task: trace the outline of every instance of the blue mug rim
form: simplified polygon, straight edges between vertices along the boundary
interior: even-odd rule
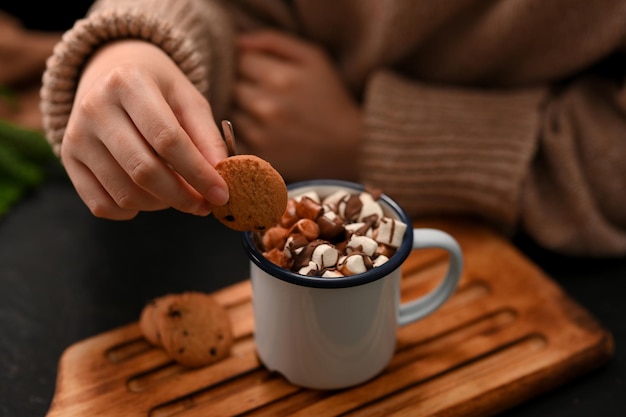
[[[280,267],[266,259],[254,243],[254,232],[243,232],[242,241],[248,258],[262,270],[270,275],[286,282],[305,287],[320,288],[344,288],[362,285],[372,282],[389,275],[401,266],[413,249],[413,230],[412,223],[406,212],[390,197],[383,193],[379,199],[398,216],[399,220],[408,225],[401,245],[387,262],[366,272],[349,276],[333,278],[323,277],[311,277],[296,273]],[[288,192],[299,188],[319,186],[336,186],[358,191],[365,191],[366,187],[361,184],[348,181],[331,179],[320,179],[294,182],[287,185]]]

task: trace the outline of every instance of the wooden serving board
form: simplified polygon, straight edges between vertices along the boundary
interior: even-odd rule
[[[507,241],[483,226],[441,221],[431,221],[417,226],[439,227],[457,238],[464,252],[465,266],[460,286],[453,297],[439,310],[423,320],[399,329],[397,352],[384,372],[371,381],[350,389],[333,391],[314,391],[291,385],[280,375],[268,372],[260,363],[255,352],[250,282],[245,281],[216,292],[215,297],[229,311],[236,340],[230,356],[214,365],[197,369],[186,369],[173,363],[160,349],[151,347],[142,337],[136,322],[90,338],[70,346],[60,358],[56,391],[48,416],[191,416],[225,416],[234,415],[267,416],[305,415],[310,416],[348,415],[369,416],[489,416],[518,404],[601,365],[613,355],[613,340],[611,334]],[[402,298],[406,300],[429,290],[446,269],[446,254],[433,250],[414,251],[403,267]]]

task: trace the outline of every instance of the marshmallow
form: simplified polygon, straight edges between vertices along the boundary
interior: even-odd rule
[[[335,266],[339,257],[339,253],[334,247],[329,244],[323,243],[324,244],[317,245],[313,251],[311,258],[311,260],[317,264],[321,269],[333,267]]]
[[[388,261],[390,259],[386,256],[384,255],[380,255],[376,257],[373,262],[373,267],[377,267],[380,266]]]
[[[367,193],[362,193],[358,196],[362,203],[362,207],[357,220],[361,222],[365,219],[371,216],[375,216],[376,219],[383,217],[383,211],[381,205],[376,201],[374,199],[371,194]]]
[[[324,210],[323,206],[318,202],[307,196],[306,195],[296,203],[296,213],[298,217],[302,219],[306,218],[310,219],[315,220],[323,214]]]
[[[352,235],[349,240],[346,247],[346,252],[349,254],[355,252],[360,252],[365,254],[370,257],[374,255],[378,247],[378,243],[374,240],[366,236],[356,235]]]
[[[316,191],[312,190],[311,191],[305,192],[298,195],[293,198],[296,202],[300,202],[303,198],[307,197],[317,203],[320,204],[321,201],[319,195]]]
[[[342,274],[347,276],[362,273],[372,268],[372,262],[369,257],[360,253],[356,253],[346,256],[343,261],[339,266],[339,270]]]
[[[279,266],[302,275],[334,278],[362,273],[386,263],[402,243],[408,225],[401,221],[385,217],[383,207],[378,200],[380,194],[368,192],[352,193],[345,190],[339,190],[322,199],[316,191],[308,191],[288,200],[287,207],[278,225],[259,234],[257,242],[268,260]]]
[[[345,276],[342,273],[335,269],[328,269],[330,270],[325,270],[323,274],[321,276],[325,278],[336,278]]]
[[[362,202],[358,195],[350,195],[349,197],[342,199],[339,203],[337,208],[337,212],[342,218],[348,222],[353,222],[357,220],[362,207]]]
[[[309,276],[313,276],[317,275],[319,271],[319,267],[315,262],[311,261],[309,261],[309,263],[305,266],[299,269],[298,272],[299,274]]]
[[[376,241],[392,247],[397,248],[401,245],[407,226],[404,222],[385,217],[380,219],[379,226],[373,236]]]
[[[366,224],[362,222],[357,222],[359,223],[351,223],[344,225],[345,229],[352,233],[356,233],[362,228],[365,226],[366,226]]]
[[[315,221],[308,218],[302,218],[295,223],[289,231],[289,234],[298,233],[304,236],[308,241],[312,241],[318,238],[320,233],[320,229],[318,225]]]
[[[339,203],[344,200],[350,196],[349,192],[345,190],[339,190],[324,198],[322,202],[324,206],[328,206],[332,211],[338,211]]]

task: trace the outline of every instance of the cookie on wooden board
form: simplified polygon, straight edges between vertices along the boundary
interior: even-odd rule
[[[192,367],[198,367],[211,364],[227,356],[233,343],[233,337],[230,320],[226,311],[222,306],[218,304],[210,294],[198,292],[186,292],[179,294],[170,294],[156,299],[145,306],[140,319],[140,327],[146,338],[151,342],[156,339],[157,345],[161,346],[172,359],[185,366]],[[141,324],[143,318],[144,324]]]
[[[281,175],[274,169],[270,163],[254,155],[235,155],[221,161],[214,167],[228,184],[230,196],[228,203],[222,206],[212,206],[212,212],[216,219],[228,227],[238,231],[262,231],[276,224],[285,210],[288,197],[286,185]]]
[[[157,310],[163,310],[172,298],[177,296],[173,294],[169,294],[151,300],[145,305],[141,312],[139,323],[140,330],[144,336],[152,345],[161,346],[160,335],[156,324]]]

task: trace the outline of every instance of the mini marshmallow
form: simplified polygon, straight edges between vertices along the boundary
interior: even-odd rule
[[[378,267],[390,260],[389,259],[387,256],[383,255],[380,255],[376,257],[373,262],[373,267]]]
[[[318,238],[320,231],[318,224],[314,221],[308,218],[302,218],[296,222],[288,232],[289,234],[298,233],[305,237],[308,241],[312,241]]]
[[[315,247],[311,256],[311,260],[316,263],[319,267],[319,269],[329,268],[335,266],[339,257],[339,253],[334,247],[329,244],[324,243],[319,245]]]
[[[361,252],[371,257],[375,254],[378,247],[378,243],[374,240],[366,236],[356,235],[352,235],[349,240],[346,247],[346,252],[349,254],[355,252]]]
[[[344,240],[346,231],[344,227],[344,222],[336,215],[332,216],[325,214],[316,219],[319,232],[319,238],[331,241],[335,241],[339,239]]]
[[[356,253],[346,256],[344,260],[339,266],[339,271],[346,276],[353,275],[365,272],[372,267],[372,263],[370,258],[360,253]]]
[[[366,192],[353,193],[346,190],[339,190],[330,194],[320,202],[320,195],[312,189],[288,200],[287,207],[277,227],[271,228],[261,235],[265,257],[272,262],[291,271],[310,276],[338,277],[361,273],[388,262],[402,243],[408,225],[400,221],[385,216],[377,194]]]
[[[320,276],[327,278],[337,278],[345,276],[340,272],[338,270],[332,269],[331,270],[327,270]]]
[[[381,243],[380,242],[376,251],[377,256],[384,256],[388,258],[392,256],[395,252],[396,250],[397,249],[390,246]]]
[[[321,202],[320,198],[317,192],[312,190],[312,191],[305,192],[301,194],[300,194],[293,198],[296,202],[300,202],[304,197],[308,197],[309,198],[317,203]]]
[[[346,230],[347,230],[351,233],[354,233],[365,226],[365,223],[361,222],[357,223],[351,223],[347,224],[344,226]]]
[[[376,233],[374,235],[374,239],[378,242],[397,248],[401,245],[404,234],[407,228],[406,224],[401,221],[385,217],[380,220]]]
[[[330,206],[325,205],[324,207],[324,211],[323,216],[324,217],[330,221],[334,221],[339,217],[336,213],[336,212],[331,209]]]
[[[343,200],[350,196],[350,192],[343,190],[339,190],[326,197],[323,201],[323,205],[329,206],[332,211],[337,211],[339,203]]]
[[[289,260],[296,257],[303,252],[308,242],[304,237],[300,235],[295,234],[288,237],[283,250],[285,255],[285,258]]]
[[[370,216],[376,215],[378,219],[383,217],[383,211],[381,205],[373,198],[371,194],[363,192],[359,196],[359,198],[363,204],[359,215],[357,220],[360,221]]]
[[[313,261],[309,261],[308,265],[305,266],[299,269],[298,273],[302,275],[310,276],[314,276],[318,274],[319,270],[319,266],[314,262]]]

